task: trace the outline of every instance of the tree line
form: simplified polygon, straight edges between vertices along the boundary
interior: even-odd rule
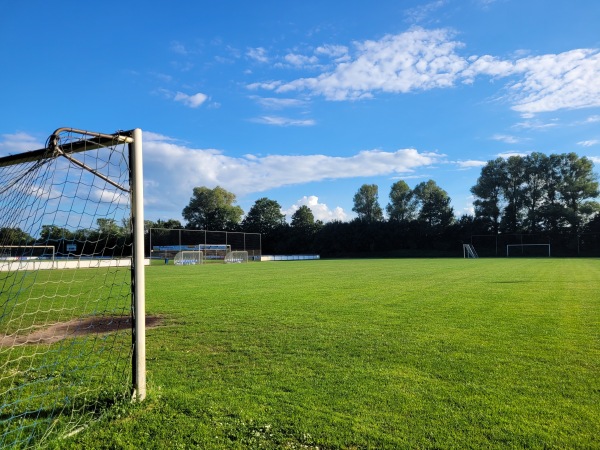
[[[325,255],[349,255],[361,253],[379,253],[420,250],[453,251],[474,234],[506,235],[511,234],[537,234],[542,233],[573,237],[586,232],[600,232],[599,219],[600,204],[595,200],[600,193],[597,178],[590,160],[572,153],[546,155],[541,153],[533,153],[526,156],[512,156],[506,159],[498,158],[487,162],[471,191],[474,196],[474,214],[456,217],[448,193],[433,180],[418,183],[412,190],[404,180],[396,181],[391,187],[386,205],[383,209],[379,200],[379,187],[375,184],[363,184],[353,196],[353,209],[357,217],[349,222],[336,221],[325,223],[316,219],[308,206],[301,206],[292,215],[288,224],[277,201],[264,197],[257,200],[245,215],[241,207],[236,205],[236,196],[219,186],[213,189],[195,186],[189,204],[181,211],[187,228],[195,229],[254,232],[263,233],[263,253],[300,253],[315,252]]]

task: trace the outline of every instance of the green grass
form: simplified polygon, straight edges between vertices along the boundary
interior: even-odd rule
[[[210,449],[277,448],[361,449],[407,448],[600,448],[600,261],[596,259],[454,259],[404,260],[333,260],[216,265],[197,267],[151,266],[147,268],[147,313],[164,315],[164,325],[147,331],[148,399],[141,404],[120,407],[78,435],[49,445],[58,448],[206,448]]]

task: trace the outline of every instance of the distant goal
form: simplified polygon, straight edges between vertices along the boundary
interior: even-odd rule
[[[544,256],[551,257],[551,244],[506,244],[506,256],[509,257],[537,257]]]
[[[180,251],[175,255],[174,260],[174,264],[179,266],[186,265],[199,265],[203,264],[204,260],[204,256],[202,251]]]
[[[248,252],[246,251],[231,251],[226,254],[224,261],[224,263],[247,263],[248,261]]]

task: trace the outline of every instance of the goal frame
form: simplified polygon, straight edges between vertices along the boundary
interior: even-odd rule
[[[548,257],[551,257],[551,244],[547,243],[543,244],[507,244],[506,247],[506,257],[510,257],[509,252],[510,247],[519,247],[523,250],[524,247],[535,247],[544,246],[548,247]]]
[[[246,263],[249,261],[248,257],[248,253],[249,252],[245,251],[233,250],[235,251],[230,251],[226,254],[224,258],[224,262],[225,264],[232,263]]]
[[[66,127],[62,127],[55,130],[48,140],[46,148],[26,152],[7,156],[0,158],[0,167],[10,166],[30,162],[41,163],[44,159],[62,156],[83,169],[88,170],[108,183],[120,189],[124,189],[108,177],[88,167],[73,156],[78,153],[98,149],[112,145],[116,143],[128,144],[130,178],[131,218],[131,228],[133,233],[131,270],[132,290],[133,353],[132,358],[132,400],[143,401],[146,396],[146,356],[145,333],[145,278],[143,188],[142,130],[138,128],[127,131],[120,131],[113,134],[107,134]],[[64,132],[80,134],[86,138],[65,146],[59,144],[59,135]]]
[[[200,265],[204,264],[204,256],[203,251],[197,250],[182,250],[176,254],[173,260],[174,265],[179,265],[177,266],[186,265]],[[197,258],[187,259],[185,258],[186,254],[192,254],[197,256]],[[181,256],[182,263],[178,263],[178,256]],[[199,261],[195,263],[187,262],[187,263],[184,261]]]

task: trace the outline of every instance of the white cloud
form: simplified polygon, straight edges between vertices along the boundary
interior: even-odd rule
[[[458,51],[465,46],[462,42],[453,39],[454,33],[447,29],[435,29],[431,30],[415,27],[408,31],[394,35],[387,35],[376,41],[355,42],[352,55],[344,46],[322,46],[317,48],[312,56],[293,54],[286,55],[287,61],[299,67],[316,61],[315,55],[325,55],[338,58],[333,68],[314,77],[299,78],[286,82],[281,80],[250,84],[247,88],[273,90],[278,93],[297,91],[306,91],[313,95],[320,95],[329,100],[354,100],[373,97],[377,92],[392,93],[403,93],[440,88],[451,88],[458,82],[472,85],[478,77],[487,76],[494,80],[506,78],[504,99],[512,104],[512,109],[521,113],[528,120],[538,113],[600,106],[600,49],[576,49],[557,54],[549,54],[508,59],[504,59],[491,55],[462,56]],[[445,2],[437,1],[418,8],[437,8]],[[256,58],[265,58],[262,52]]]
[[[177,92],[174,97],[174,100],[182,103],[187,106],[191,108],[196,108],[203,104],[208,98],[207,94],[198,93],[191,95],[186,94],[181,92]]]
[[[312,126],[317,123],[312,119],[293,119],[284,117],[276,116],[262,116],[251,120],[254,122],[268,125],[281,126]]]
[[[185,45],[177,41],[173,41],[172,43],[171,41],[171,48],[170,46],[172,52],[182,55],[187,55],[188,53],[187,49],[186,49]]]
[[[36,138],[26,133],[19,132],[12,134],[4,134],[0,135],[0,154],[7,155],[12,154],[16,154],[28,151],[45,148],[45,144],[41,142]]]
[[[308,90],[315,94],[323,95],[330,100],[350,100],[371,97],[375,91],[398,93],[452,86],[461,71],[465,69],[467,62],[455,53],[455,49],[462,46],[460,42],[450,40],[451,31],[442,29],[429,31],[418,27],[407,32],[396,35],[388,35],[378,41],[367,41],[356,44],[356,56],[349,62],[339,63],[333,71],[324,73],[314,78],[302,78],[276,87],[276,91],[280,93],[299,90]]]
[[[306,206],[310,208],[316,221],[320,220],[324,222],[336,221],[347,221],[348,216],[340,206],[331,209],[324,203],[319,203],[319,198],[316,196],[304,196],[286,210],[281,212],[290,220],[293,214],[302,206]]]
[[[337,62],[343,62],[347,61],[351,58],[348,53],[348,47],[340,45],[323,45],[315,49],[315,54],[319,55],[323,55],[332,58]]]
[[[246,86],[250,90],[264,89],[267,90],[274,90],[281,86],[282,82],[280,81],[268,81],[270,82],[253,83]]]
[[[548,122],[544,122],[537,120],[525,120],[527,121],[516,123],[514,126],[515,128],[524,129],[541,130],[556,127],[557,125],[556,121]]]
[[[486,165],[486,161],[472,160],[468,160],[464,161],[457,161],[456,163],[460,169],[464,169],[477,168],[482,167]]]
[[[406,20],[411,23],[418,23],[423,21],[429,17],[433,13],[446,4],[446,0],[437,0],[435,1],[407,9],[405,13]]]
[[[303,66],[309,66],[318,63],[318,58],[315,56],[305,56],[300,54],[290,53],[285,56],[284,58],[286,62],[294,66],[302,67]]]
[[[524,157],[531,153],[529,152],[524,152],[512,151],[508,151],[510,152],[505,152],[499,153],[495,156],[498,157],[506,159],[512,156],[519,156]]]
[[[494,140],[499,141],[510,144],[514,144],[520,142],[520,139],[516,137],[511,135],[496,134],[491,138]]]
[[[600,157],[590,156],[592,157],[588,157],[588,159],[592,161],[595,164],[600,164]]]
[[[305,106],[307,102],[299,99],[285,98],[277,98],[267,97],[251,96],[251,98],[257,102],[261,107],[268,109],[283,109],[293,107],[300,107]]]
[[[515,92],[515,104],[512,108],[516,111],[534,113],[555,111],[562,109],[575,109],[600,106],[600,54],[599,50],[583,49],[578,49],[558,54],[552,54],[526,58],[516,61],[515,66],[516,71],[524,73],[524,78],[509,87]]]
[[[594,115],[589,117],[588,117],[585,122],[588,123],[595,123],[600,122],[600,115]]]
[[[585,147],[590,147],[596,145],[600,142],[599,140],[586,140],[578,142],[577,141],[577,145]]]
[[[191,194],[193,187],[198,186],[214,187],[219,185],[239,196],[265,191],[285,186],[295,185],[318,181],[360,177],[388,176],[402,174],[409,174],[415,170],[437,163],[445,156],[435,153],[421,153],[414,149],[401,149],[394,152],[387,152],[379,150],[366,150],[347,157],[337,157],[319,154],[309,155],[279,155],[231,157],[216,149],[198,149],[179,144],[172,139],[161,137],[157,134],[144,133],[144,163],[145,179],[153,182],[146,185],[146,204],[158,208],[180,210]]]
[[[259,47],[255,48],[249,48],[246,53],[246,56],[253,60],[254,60],[261,63],[268,63],[269,59],[267,55],[267,50],[262,47]]]

